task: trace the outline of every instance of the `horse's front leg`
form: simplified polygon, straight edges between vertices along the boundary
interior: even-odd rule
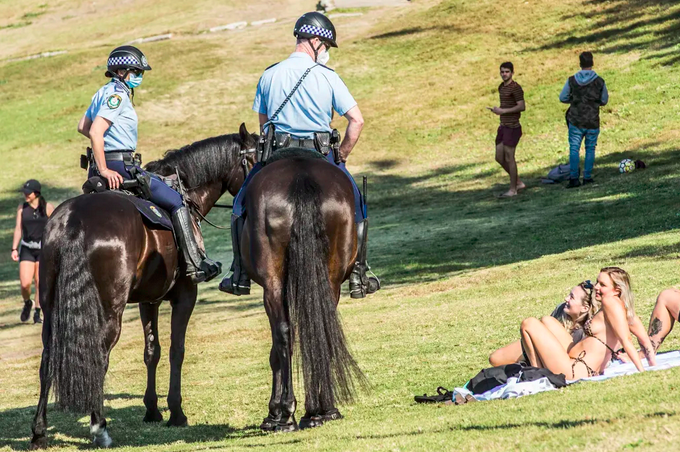
[[[156,373],[157,367],[161,354],[161,348],[158,336],[158,315],[159,303],[140,303],[139,307],[141,320],[144,332],[145,343],[144,356],[144,361],[147,368],[147,386],[144,398],[144,402],[146,409],[146,413],[143,422],[160,422],[163,418],[159,410],[157,404],[158,400],[156,388]]]
[[[171,415],[167,426],[187,426],[187,419],[181,407],[182,400],[181,391],[181,370],[184,358],[185,348],[185,339],[187,327],[196,302],[197,292],[196,286],[191,283],[188,278],[182,278],[177,284],[173,292],[173,296],[170,301],[172,306],[171,329],[170,366],[170,382],[167,400]]]

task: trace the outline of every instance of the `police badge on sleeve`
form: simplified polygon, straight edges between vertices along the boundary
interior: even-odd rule
[[[109,96],[107,100],[107,106],[111,109],[117,109],[120,105],[122,102],[122,98],[118,94],[114,94],[110,96]]]

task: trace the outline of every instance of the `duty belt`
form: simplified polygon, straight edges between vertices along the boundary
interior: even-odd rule
[[[104,153],[106,161],[122,161],[126,163],[133,164],[134,162],[134,151],[108,151]]]
[[[274,149],[279,149],[291,147],[297,147],[309,149],[316,149],[315,138],[295,138],[288,134],[275,133]]]

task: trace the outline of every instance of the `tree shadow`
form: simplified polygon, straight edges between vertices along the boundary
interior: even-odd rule
[[[104,411],[109,432],[114,442],[112,447],[150,447],[170,444],[180,441],[188,444],[263,436],[267,435],[254,425],[250,425],[243,428],[235,428],[225,424],[197,424],[182,428],[166,427],[164,423],[151,424],[142,422],[146,408],[141,404],[142,396],[123,394],[107,396],[107,400],[119,398],[128,399],[139,399],[139,406],[120,408],[107,407]],[[80,449],[92,449],[88,428],[89,416],[55,410],[54,404],[49,404],[48,409],[48,441],[50,446],[69,447]],[[31,426],[36,407],[31,406],[0,411],[0,447],[8,447],[12,450],[27,450],[31,436]],[[162,413],[167,420],[170,413],[166,411]]]
[[[380,39],[387,39],[405,36],[415,35],[424,33],[430,31],[439,31],[449,33],[457,31],[456,27],[450,26],[439,26],[423,27],[417,26],[393,31],[380,34],[369,37],[369,39],[373,40]]]
[[[595,171],[596,184],[565,191],[563,184],[532,186],[513,199],[497,199],[491,189],[471,183],[492,171],[470,165],[444,167],[428,173],[410,176],[377,173],[370,176],[369,215],[371,219],[370,261],[375,272],[388,284],[400,284],[440,279],[443,275],[534,259],[547,255],[623,240],[675,228],[678,221],[678,204],[674,188],[680,180],[678,165],[680,150],[654,151],[654,143],[645,148],[609,154],[597,159]],[[618,174],[618,161],[629,157],[645,160],[649,168],[624,175]],[[541,177],[549,171],[550,167],[526,174],[527,180]],[[652,248],[642,252],[653,253]]]
[[[583,28],[572,28],[568,31],[556,34],[553,40],[541,46],[526,50],[531,51],[578,47],[585,45],[595,48],[600,52],[611,53],[638,51],[644,52],[643,59],[653,59],[664,65],[671,65],[680,61],[680,52],[676,49],[680,41],[680,9],[676,0],[589,0],[585,11],[563,16],[563,21],[575,19],[586,24]]]

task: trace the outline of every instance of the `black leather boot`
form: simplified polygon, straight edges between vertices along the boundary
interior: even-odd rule
[[[194,284],[211,280],[221,273],[221,263],[210,259],[203,254],[199,248],[193,233],[192,221],[187,207],[182,207],[172,215],[172,220],[177,240],[187,266],[187,274],[191,279]]]
[[[357,224],[357,242],[358,249],[357,256],[357,260],[349,278],[349,288],[351,298],[364,298],[367,294],[371,294],[380,289],[380,281],[371,271],[371,276],[367,276],[367,272],[369,272],[370,268],[367,263],[367,247],[368,225],[368,219],[364,219],[363,221]]]
[[[232,276],[223,278],[219,286],[220,291],[239,296],[250,294],[251,281],[243,265],[240,246],[240,238],[244,227],[245,219],[241,217],[232,214],[231,228],[232,242],[234,257],[231,267]]]

